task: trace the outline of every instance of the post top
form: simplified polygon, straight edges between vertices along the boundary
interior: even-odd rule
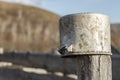
[[[93,16],[97,15],[106,17],[110,17],[109,16],[104,14],[92,12],[83,12],[81,13],[69,14],[62,17],[61,18],[67,17],[70,16],[74,16],[87,15],[95,15]]]
[[[73,14],[67,15],[62,17],[59,22],[60,24],[60,47],[59,52],[62,52],[60,53],[64,55],[62,56],[84,55],[99,55],[97,54],[101,55],[104,54],[111,55],[111,46],[110,42],[111,44],[110,37],[110,23],[109,16],[103,14],[97,13],[76,13],[78,14]]]

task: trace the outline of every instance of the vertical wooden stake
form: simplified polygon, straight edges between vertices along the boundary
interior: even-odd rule
[[[77,59],[77,65],[78,63],[77,67],[78,71],[77,69],[78,75],[78,80],[112,80],[111,67],[111,57],[108,55],[93,55],[89,56],[78,56]]]
[[[64,57],[76,58],[77,62],[77,64],[78,80],[112,80],[111,63],[111,49],[110,32],[110,24],[109,17],[105,15],[101,14],[93,13],[81,13],[79,14],[73,14],[65,16],[60,19],[60,49],[59,51],[62,55]]]

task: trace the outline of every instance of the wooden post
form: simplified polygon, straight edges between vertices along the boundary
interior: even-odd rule
[[[76,58],[77,62],[77,68],[78,76],[78,80],[112,80],[111,63],[111,51],[110,30],[110,26],[109,17],[105,15],[101,14],[93,13],[83,13],[79,14],[73,14],[65,16],[60,19],[60,47],[59,51],[62,55],[62,57]],[[70,64],[73,65],[75,64]]]
[[[78,68],[78,80],[112,80],[111,69],[111,57],[107,55],[93,55],[91,56],[79,56],[77,59],[78,63],[77,61],[78,65],[77,66]]]

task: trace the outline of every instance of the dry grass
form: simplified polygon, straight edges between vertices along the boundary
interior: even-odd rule
[[[37,8],[34,7],[17,4],[8,3],[0,2],[0,47],[2,47],[6,50],[4,51],[14,51],[12,50],[20,51],[24,51],[41,52],[50,52],[50,51],[58,46],[59,42],[58,22],[59,16],[50,12]]]
[[[111,27],[111,36],[112,46],[119,51],[120,54],[120,24],[112,24]]]
[[[58,47],[59,43],[59,33],[58,24],[59,16],[50,12],[34,7],[17,4],[8,3],[0,2],[0,47],[2,47],[6,50],[4,51],[12,51],[14,50],[19,51],[23,51],[40,52],[51,52],[54,48]],[[120,53],[120,24],[112,24],[111,31],[111,39],[113,47],[116,48]]]

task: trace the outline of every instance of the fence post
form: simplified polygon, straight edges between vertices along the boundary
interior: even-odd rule
[[[62,57],[67,58],[67,57],[72,58],[76,58],[77,62],[77,66],[78,80],[112,80],[111,65],[111,44],[110,37],[110,24],[109,17],[105,15],[96,13],[81,13],[79,14],[73,14],[65,16],[60,19],[60,47],[59,51],[62,55]],[[72,64],[70,65],[74,65],[76,64]]]

